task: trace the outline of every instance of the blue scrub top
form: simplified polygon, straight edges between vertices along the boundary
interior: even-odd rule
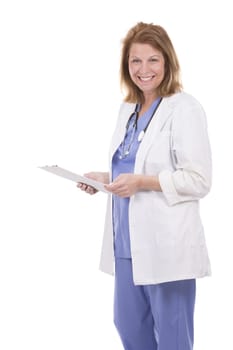
[[[116,151],[112,159],[112,176],[113,180],[119,175],[123,173],[134,173],[134,168],[136,156],[140,142],[138,139],[139,133],[146,128],[147,125],[150,120],[152,114],[159,103],[161,98],[157,98],[152,104],[148,110],[138,119],[136,132],[134,129],[134,124],[136,116],[136,112],[129,122],[128,128],[126,131],[125,138],[124,140]],[[114,245],[115,257],[122,258],[131,258],[129,227],[128,213],[129,205],[129,197],[122,198],[113,194],[113,223],[114,241]],[[130,142],[132,142],[129,153],[126,157],[121,158],[123,151],[123,144],[126,151]],[[133,134],[133,140],[131,139]]]

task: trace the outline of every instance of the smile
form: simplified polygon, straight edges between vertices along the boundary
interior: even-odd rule
[[[142,82],[146,82],[151,81],[154,77],[155,76],[144,77],[138,76],[138,79],[142,81]]]

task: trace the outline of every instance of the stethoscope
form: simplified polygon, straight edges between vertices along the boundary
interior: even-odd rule
[[[128,156],[129,153],[132,146],[136,131],[137,131],[137,127],[140,109],[141,109],[141,105],[140,104],[136,104],[134,112],[131,114],[127,122],[126,127],[125,135],[123,140],[121,144],[122,151],[120,157],[118,158],[122,159]],[[142,141],[151,121],[162,100],[162,98],[160,98],[159,102],[158,102],[153,110],[148,122],[144,129],[140,131],[139,135],[138,136],[137,141],[140,142]],[[135,119],[132,126],[132,132],[130,138],[127,149],[125,143],[126,135],[130,126],[131,122],[134,117],[135,117]]]

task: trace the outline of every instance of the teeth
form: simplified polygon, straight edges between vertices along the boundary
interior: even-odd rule
[[[139,78],[143,81],[148,81],[152,79],[152,77],[141,77]]]

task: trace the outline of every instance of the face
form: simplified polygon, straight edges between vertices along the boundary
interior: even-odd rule
[[[164,58],[161,52],[150,45],[149,44],[133,43],[130,49],[128,65],[129,69],[129,73],[132,80],[138,87],[143,93],[145,97],[152,94],[156,97],[156,90],[162,81],[164,77],[165,71],[165,63]]]

